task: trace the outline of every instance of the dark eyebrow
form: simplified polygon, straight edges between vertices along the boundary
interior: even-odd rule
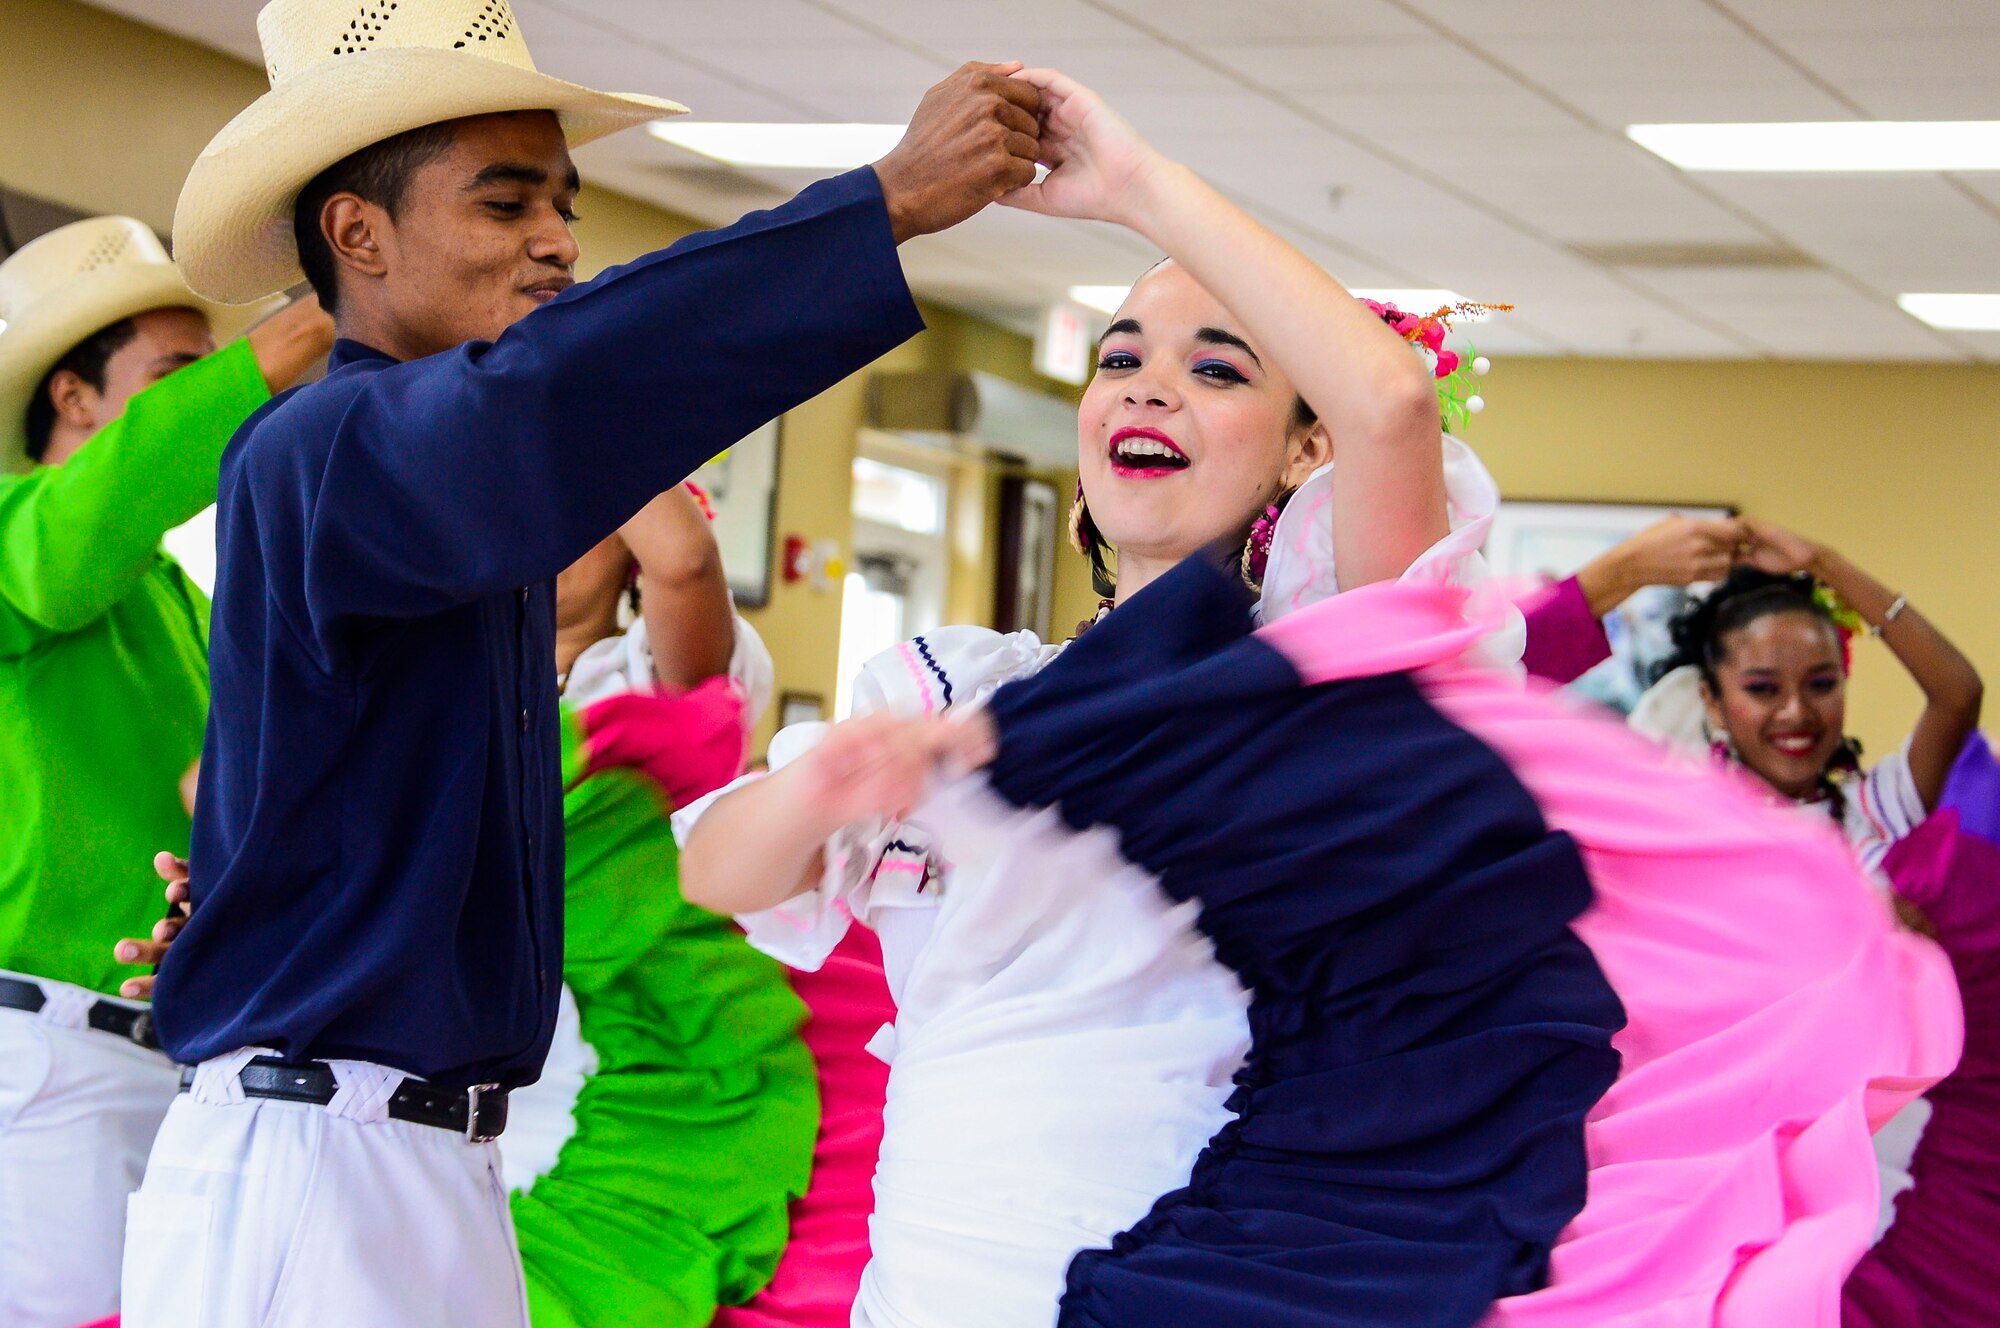
[[[157,357],[152,366],[157,370],[165,366],[170,366],[169,372],[196,362],[204,356],[189,352],[173,352]]]
[[[1098,340],[1094,349],[1094,355],[1099,356],[1103,355],[1103,343],[1114,335],[1140,335],[1142,330],[1137,320],[1127,318],[1117,320],[1108,327],[1105,332]]]
[[[549,182],[549,172],[544,168],[527,163],[502,161],[490,164],[475,174],[465,187],[467,193],[495,184],[512,183],[540,186]],[[564,180],[566,189],[573,192],[580,188],[580,174],[572,166]]]
[[[1261,360],[1247,342],[1240,337],[1221,329],[1212,327],[1202,327],[1195,332],[1195,341],[1204,344],[1230,346],[1242,350],[1261,369]]]

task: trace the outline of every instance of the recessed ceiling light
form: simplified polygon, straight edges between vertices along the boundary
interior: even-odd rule
[[[879,160],[896,146],[907,128],[900,124],[700,122],[671,120],[653,122],[647,129],[655,138],[734,166],[769,169],[847,170]]]
[[[1834,122],[1683,124],[1647,124],[1627,126],[1628,138],[1684,170],[1710,172],[1920,172],[2000,170],[2000,121],[1842,121]]]
[[[2000,293],[1904,293],[1897,298],[1899,306],[1915,317],[1934,327],[1944,330],[1985,331],[2000,331]]]
[[[1371,299],[1413,313],[1428,313],[1436,309],[1462,302],[1464,297],[1449,289],[1392,289],[1362,288],[1351,291],[1357,297]],[[1068,288],[1068,297],[1074,302],[1107,314],[1115,314],[1132,287],[1128,285],[1081,285]],[[1481,311],[1460,316],[1459,321],[1479,321],[1488,316]]]

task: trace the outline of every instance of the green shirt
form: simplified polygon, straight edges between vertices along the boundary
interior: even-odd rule
[[[215,500],[221,455],[232,434],[271,395],[247,343],[239,341],[134,396],[126,411],[62,466],[0,477],[0,967],[112,993],[133,971],[111,959],[118,937],[146,935],[163,914],[162,885],[150,866],[158,850],[186,854],[191,824],[179,798],[178,781],[200,752],[208,702],[207,599],[160,546],[161,537]]]

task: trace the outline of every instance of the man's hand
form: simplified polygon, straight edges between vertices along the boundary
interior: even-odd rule
[[[926,93],[897,147],[875,164],[897,243],[956,225],[1007,193],[1033,182],[1039,149],[1038,118],[1042,96],[1036,87],[1010,76],[1021,68],[1019,63],[995,65],[968,63]]]
[[[155,870],[167,884],[164,894],[170,908],[170,915],[154,925],[150,941],[128,938],[118,941],[113,956],[119,963],[158,965],[187,921],[190,906],[189,873],[187,861],[162,851],[154,860]],[[151,975],[128,979],[121,984],[120,995],[130,999],[151,999],[155,978]]]

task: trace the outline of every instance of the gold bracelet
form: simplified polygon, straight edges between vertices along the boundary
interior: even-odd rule
[[[1869,636],[1880,637],[1886,627],[1894,622],[1908,606],[1908,599],[1906,595],[1899,594],[1892,602],[1879,623],[1870,627]]]

